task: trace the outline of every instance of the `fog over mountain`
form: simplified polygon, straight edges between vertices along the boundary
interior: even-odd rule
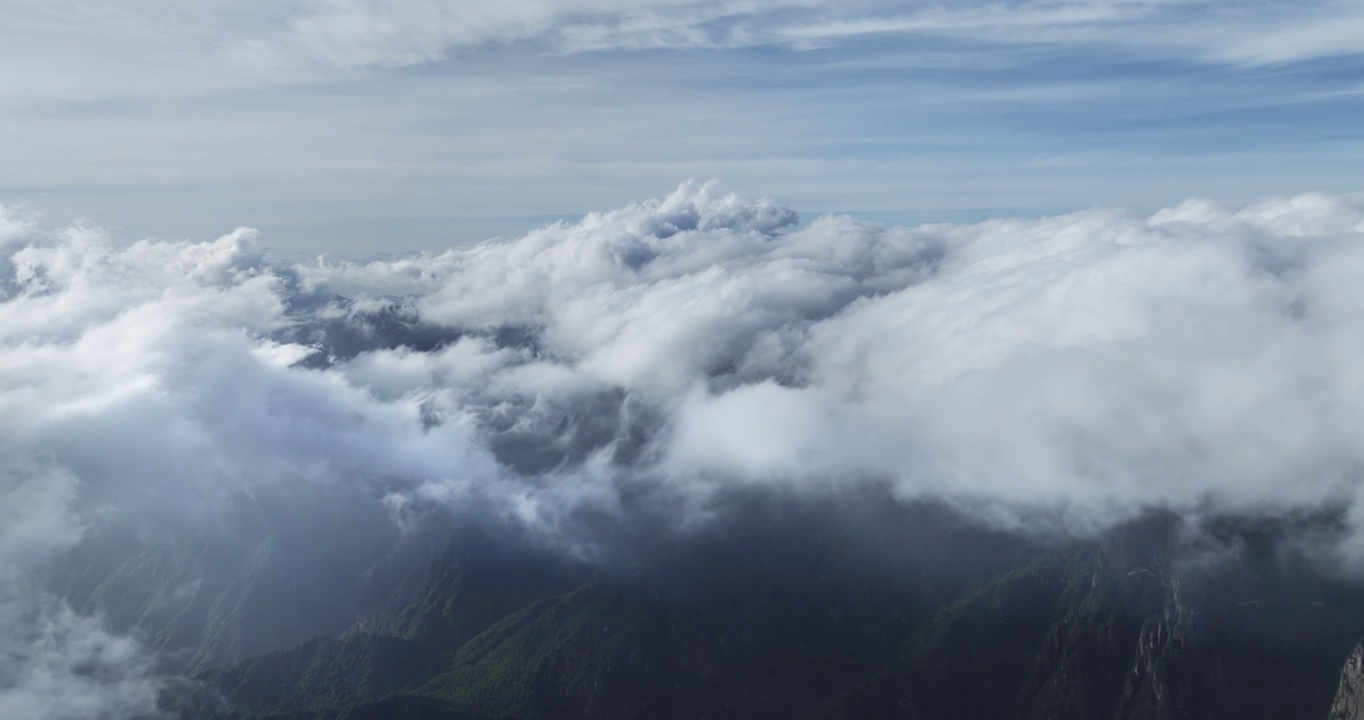
[[[189,682],[164,669],[166,646],[97,612],[78,609],[49,582],[52,566],[101,526],[132,526],[144,538],[191,529],[238,543],[277,519],[312,516],[319,526],[394,543],[436,515],[522,538],[539,551],[592,567],[620,562],[643,548],[680,546],[715,526],[743,527],[753,497],[830,506],[854,497],[943,508],[976,527],[1042,544],[1096,538],[1153,512],[1170,513],[1192,537],[1207,519],[1312,519],[1282,538],[1329,577],[1364,578],[1364,364],[1364,196],[1313,194],[1232,204],[1197,199],[1146,216],[1115,209],[957,225],[890,227],[838,215],[800,223],[796,212],[773,200],[736,198],[712,183],[685,183],[669,196],[542,227],[522,237],[397,259],[284,262],[249,228],[206,241],[135,240],[82,224],[60,229],[13,210],[0,215],[0,717],[154,717],[160,694]]]

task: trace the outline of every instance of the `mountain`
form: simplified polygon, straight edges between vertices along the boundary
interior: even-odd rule
[[[1179,526],[1166,519],[1135,524],[1099,542],[1050,553],[1025,567],[975,589],[937,614],[877,676],[850,689],[809,717],[1000,718],[1100,718],[1116,720],[1152,720],[1208,718],[1326,718],[1339,665],[1363,629],[1364,596],[1349,585],[1308,581],[1289,572],[1282,558],[1244,547],[1215,567],[1183,567],[1174,546]]]
[[[1302,534],[1287,521],[1219,520],[1193,525],[1170,515],[1153,514],[1091,540],[1040,542],[974,526],[944,508],[854,502],[842,507],[755,504],[714,529],[609,558],[579,559],[471,524],[432,522],[400,532],[370,516],[319,529],[275,507],[251,544],[212,540],[150,543],[130,529],[113,529],[73,554],[52,581],[73,602],[153,639],[167,657],[166,672],[187,673],[195,681],[165,704],[173,716],[240,720],[326,718],[805,718],[1017,718],[1031,720],[1161,720],[1359,717],[1364,683],[1364,590],[1318,566],[1290,540]]]

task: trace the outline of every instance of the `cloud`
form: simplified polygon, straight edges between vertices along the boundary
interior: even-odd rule
[[[746,201],[711,184],[688,183],[666,197],[541,228],[519,238],[386,261],[289,263],[274,258],[249,229],[206,242],[118,241],[87,225],[53,231],[6,219],[0,280],[0,562],[8,575],[0,610],[8,651],[0,670],[0,710],[64,701],[49,716],[85,717],[89,707],[134,707],[156,694],[137,645],[40,593],[30,577],[77,539],[90,516],[213,524],[241,497],[345,491],[385,505],[400,519],[439,506],[529,528],[551,542],[588,543],[611,522],[645,521],[658,529],[695,525],[736,489],[816,496],[881,486],[901,498],[951,502],[986,521],[1046,532],[1094,532],[1155,507],[1183,513],[1278,514],[1340,506],[1358,528],[1364,459],[1364,313],[1356,290],[1364,279],[1364,196],[1314,194],[1234,205],[1195,200],[1151,215],[1109,210],[961,225],[891,227],[835,215],[801,225],[793,211],[771,200]]]
[[[477,498],[557,516],[578,501],[611,503],[614,485],[645,481],[689,497],[748,481],[805,489],[875,480],[904,495],[1050,511],[1072,526],[1103,525],[1151,506],[1247,511],[1355,502],[1364,381],[1350,360],[1364,336],[1353,295],[1363,212],[1359,197],[1312,195],[1231,206],[1196,201],[1146,217],[1111,210],[957,226],[891,227],[831,216],[797,229],[793,212],[768,200],[747,202],[707,184],[688,184],[665,198],[542,228],[521,238],[393,261],[287,264],[271,261],[248,230],[208,243],[117,243],[87,227],[51,234],[13,251],[0,364],[12,380],[0,396],[4,433],[33,451],[53,454],[102,497],[160,512],[207,512],[227,494],[294,483],[342,483],[459,504]]]
[[[1073,0],[1017,3],[971,2],[947,8],[927,3],[900,4],[877,1],[835,3],[824,0],[559,0],[474,0],[454,4],[425,0],[304,0],[288,3],[203,3],[190,7],[158,0],[121,3],[22,2],[10,9],[5,54],[16,62],[44,58],[36,72],[0,78],[12,99],[98,100],[130,93],[138,97],[162,98],[249,87],[336,81],[337,75],[366,68],[397,68],[438,62],[467,51],[517,44],[537,52],[570,53],[670,48],[812,47],[848,41],[867,35],[903,35],[1004,45],[1122,48],[1137,55],[1248,65],[1277,64],[1359,53],[1357,8],[1341,0],[1320,0],[1281,7],[1254,0]],[[141,73],[135,85],[118,76],[132,72]]]
[[[1322,0],[1283,10],[1252,0],[1228,4],[1201,0],[1143,0],[998,3],[976,1],[947,9],[933,4],[891,4],[880,2],[829,3],[822,0],[775,0],[768,2],[736,2],[732,0],[656,0],[628,3],[606,0],[475,2],[452,5],[425,0],[379,3],[362,0],[331,0],[316,3],[289,19],[286,34],[254,40],[283,54],[309,58],[337,68],[396,67],[441,61],[453,53],[497,44],[532,43],[544,50],[566,53],[666,48],[811,47],[830,45],[868,35],[909,35],[1006,45],[1029,44],[1063,47],[1118,46],[1136,54],[1244,65],[1282,64],[1324,57],[1358,54],[1363,49],[1351,31],[1359,16],[1349,4]]]
[[[923,8],[914,13],[838,19],[816,23],[789,25],[778,30],[776,36],[790,42],[805,44],[820,44],[866,35],[914,34],[936,34],[991,37],[1004,43],[1041,39],[1046,36],[1029,35],[1026,31],[1090,28],[1118,22],[1140,21],[1160,3],[1049,3],[1011,5],[977,4],[955,9],[936,7]],[[1009,33],[1024,30],[1023,35]]]
[[[331,0],[317,4],[289,21],[289,32],[276,42],[297,48],[313,58],[338,67],[415,65],[442,60],[451,52],[501,43],[532,42],[557,53],[662,48],[807,47],[828,45],[867,35],[916,35],[1008,45],[1094,46],[1112,43],[1138,53],[1249,65],[1290,63],[1322,57],[1358,54],[1363,49],[1352,29],[1360,17],[1349,3],[1321,0],[1282,9],[1254,0],[1229,3],[1200,0],[1077,0],[1015,3],[971,2],[947,8],[922,2],[906,5],[877,2],[830,3],[819,0],[775,0],[768,2],[736,2],[732,0],[651,0],[645,3],[623,3],[610,0],[475,2],[455,6],[424,0],[378,3],[362,0]]]
[[[139,236],[204,238],[240,222],[262,226],[279,249],[364,253],[371,235],[390,230],[405,250],[521,233],[539,221],[664,191],[677,177],[723,175],[746,192],[774,192],[814,210],[845,209],[902,218],[977,218],[988,212],[1038,212],[1119,202],[1152,209],[1199,191],[1240,197],[1305,188],[1349,189],[1354,142],[1349,73],[1339,72],[1357,10],[1345,3],[1125,2],[917,3],[723,0],[435,2],[207,2],[190,5],[151,0],[112,2],[11,2],[0,35],[0,63],[23,70],[0,74],[0,114],[22,142],[0,147],[0,202],[25,201],[56,218],[89,217]],[[1262,65],[1289,65],[1269,74]]]
[[[74,509],[80,491],[77,478],[48,463],[23,458],[14,451],[0,448],[0,716],[19,718],[51,718],[55,720],[81,720],[155,716],[161,684],[152,674],[151,659],[136,640],[110,633],[98,618],[78,615],[58,599],[47,594],[36,584],[36,571],[79,540],[84,526]]]
[[[63,720],[117,719],[132,717],[158,717],[157,700],[163,684],[154,678],[150,656],[135,640],[110,633],[97,618],[78,615],[59,601],[21,586],[6,589],[0,605],[0,637],[4,642],[4,650],[0,652],[0,710],[6,717]],[[34,596],[46,599],[34,606]],[[14,593],[31,593],[15,600]]]
[[[1289,18],[1284,24],[1271,28],[1266,28],[1256,37],[1242,36],[1212,53],[1214,59],[1249,65],[1274,65],[1314,59],[1355,56],[1364,51],[1364,15],[1357,6],[1343,3],[1329,5],[1330,12],[1306,17]]]
[[[676,486],[758,481],[796,488],[872,480],[890,483],[903,495],[1045,510],[1075,528],[1106,524],[1151,506],[1255,512],[1356,500],[1360,459],[1354,419],[1364,410],[1351,350],[1364,336],[1349,288],[1364,214],[1356,196],[1278,198],[1236,207],[1196,201],[1148,216],[1096,210],[1040,220],[1000,220],[975,225],[888,228],[832,216],[795,231],[783,222],[752,225],[748,215],[782,217],[770,209],[735,214],[733,198],[716,204],[710,189],[692,186],[667,199],[540,230],[521,239],[428,258],[419,289],[413,261],[303,268],[308,284],[363,292],[356,279],[367,276],[375,292],[416,291],[410,301],[424,321],[472,333],[522,327],[535,338],[534,353],[493,374],[490,386],[516,393],[515,367],[553,367],[563,404],[587,388],[614,388],[659,409],[665,420],[650,432],[651,466],[630,468]],[[697,207],[698,218],[680,226],[668,218],[676,206]]]

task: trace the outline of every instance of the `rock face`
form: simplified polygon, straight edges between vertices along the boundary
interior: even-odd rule
[[[1342,670],[1338,689],[1329,714],[1329,720],[1364,720],[1364,643],[1360,643],[1349,655]]]

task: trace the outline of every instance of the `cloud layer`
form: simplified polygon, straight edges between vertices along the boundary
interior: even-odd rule
[[[1353,360],[1364,338],[1355,287],[1364,268],[1364,205],[1358,197],[1311,195],[1230,206],[1197,200],[1145,217],[1105,209],[1043,219],[900,228],[829,216],[797,229],[795,213],[768,200],[748,202],[707,185],[687,184],[666,198],[542,228],[522,238],[391,261],[275,263],[246,229],[207,243],[118,242],[87,226],[47,234],[8,220],[0,430],[9,445],[54,459],[107,498],[206,513],[227,493],[289,483],[360,483],[408,496],[501,495],[522,511],[555,512],[568,486],[606,502],[614,484],[644,479],[690,496],[735,483],[770,483],[804,489],[867,481],[888,482],[904,495],[996,501],[1092,520],[1146,506],[1268,508],[1354,501],[1364,381]]]
[[[1197,192],[1241,198],[1310,188],[1352,191],[1362,146],[1353,118],[1360,114],[1361,9],[1347,0],[1271,3],[1260,0],[973,0],[955,3],[805,0],[463,0],[315,0],[173,3],[162,0],[18,0],[7,4],[0,53],[0,117],[20,141],[0,147],[0,201],[60,217],[90,217],[135,236],[207,238],[238,222],[262,228],[279,251],[363,252],[380,233],[394,237],[399,250],[434,249],[499,234],[518,235],[548,219],[666,191],[678,177],[722,175],[746,193],[772,192],[811,211],[850,211],[899,222],[959,221],[1117,204],[1152,210]]]
[[[86,707],[148,708],[156,685],[143,679],[136,643],[112,636],[33,589],[34,571],[74,542],[93,515],[210,523],[234,499],[297,489],[357,491],[388,504],[398,520],[432,505],[492,515],[560,541],[591,541],[588,523],[643,515],[676,528],[699,522],[734,488],[817,495],[884,486],[899,497],[951,502],[990,522],[1054,531],[1092,532],[1156,506],[1186,513],[1279,513],[1335,506],[1359,509],[1364,461],[1364,307],[1364,196],[1308,195],[1229,205],[1197,200],[1147,216],[1100,209],[1056,217],[904,228],[830,215],[801,226],[791,209],[690,182],[664,198],[545,227],[517,239],[382,262],[275,261],[248,229],[208,242],[118,242],[94,227],[45,231],[11,215],[0,216],[0,461],[0,638],[0,711],[47,706],[52,717],[84,717]]]
[[[834,3],[827,0],[516,0],[446,3],[433,0],[297,0],[286,3],[201,3],[191,7],[159,0],[116,3],[20,1],[9,6],[5,53],[17,60],[45,59],[32,73],[0,78],[11,99],[45,98],[78,101],[127,95],[158,98],[253,86],[317,82],[347,71],[420,65],[447,60],[467,51],[517,45],[552,54],[624,50],[757,47],[807,49],[867,38],[903,37],[994,46],[1080,47],[1109,46],[1147,57],[1248,66],[1273,65],[1364,53],[1358,30],[1364,18],[1355,4],[1341,0],[1314,0],[1285,7],[1256,0],[1055,0],[1000,3],[981,0],[945,6],[932,3],[894,3],[876,0]],[[159,79],[117,77],[111,66]]]

